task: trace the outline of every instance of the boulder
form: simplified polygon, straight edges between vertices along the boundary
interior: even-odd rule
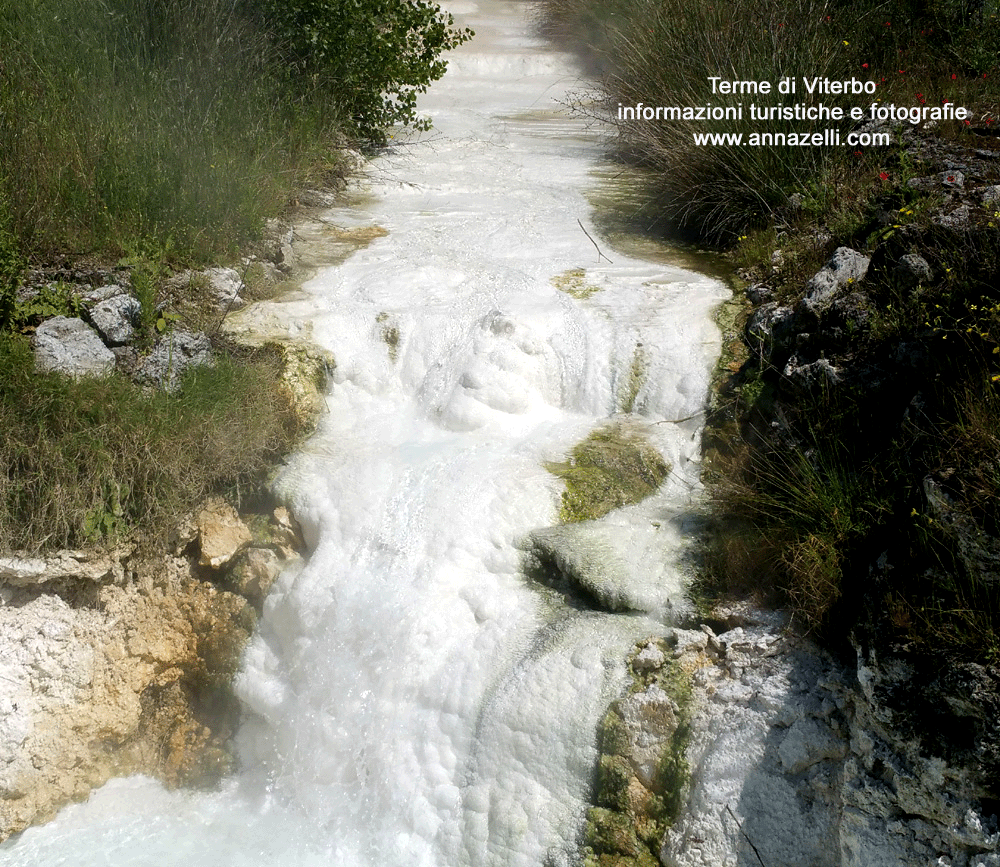
[[[751,349],[764,358],[769,358],[776,352],[780,352],[790,348],[795,332],[795,314],[792,308],[780,305],[776,302],[767,302],[758,307],[750,317],[745,328],[746,340]]]
[[[203,333],[178,330],[163,337],[157,342],[149,356],[141,361],[136,372],[136,379],[141,383],[149,385],[157,385],[168,391],[174,391],[179,385],[180,379],[184,371],[191,366],[213,364],[213,359],[210,339]]]
[[[199,560],[200,565],[218,569],[230,562],[233,558],[252,542],[252,534],[232,506],[219,499],[213,499],[204,505],[195,518],[199,533],[201,554]]]
[[[918,254],[907,254],[901,257],[894,270],[894,274],[901,284],[908,288],[913,288],[919,285],[930,283],[934,276],[928,261]]]
[[[81,319],[60,316],[47,320],[39,325],[35,335],[35,362],[37,370],[60,372],[74,377],[89,376],[108,376],[115,368],[115,356],[104,344],[96,332]]]
[[[245,287],[240,275],[235,269],[218,267],[208,269],[204,272],[208,280],[210,290],[220,309],[236,309],[244,305],[244,301],[239,293]]]
[[[260,607],[278,576],[286,564],[276,551],[269,548],[252,547],[248,549],[227,577],[230,588],[256,606]]]
[[[135,327],[139,322],[141,311],[141,304],[135,297],[125,294],[119,294],[96,303],[88,312],[88,318],[103,340],[109,346],[121,346],[131,341],[135,333]]]
[[[834,252],[828,262],[807,283],[807,295],[799,303],[796,312],[802,312],[818,316],[831,302],[836,294],[845,287],[857,284],[866,276],[871,259],[856,251],[846,247],[839,247]]]

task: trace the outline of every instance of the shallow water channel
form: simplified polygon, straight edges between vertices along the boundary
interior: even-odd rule
[[[598,230],[589,200],[615,198],[614,179],[586,122],[569,114],[563,100],[582,85],[569,60],[533,38],[525,4],[490,1],[453,7],[459,23],[474,27],[477,37],[450,57],[450,72],[421,100],[435,130],[374,161],[359,204],[327,211],[321,220],[374,239],[341,264],[321,269],[301,290],[245,315],[276,337],[313,341],[334,353],[336,369],[320,430],[284,472],[279,487],[303,525],[312,553],[305,568],[278,579],[236,685],[246,708],[238,747],[244,772],[215,793],[169,793],[145,778],[116,781],[0,849],[1,865],[137,865],[443,867],[558,863],[575,848],[596,755],[596,723],[625,684],[624,656],[635,639],[660,632],[683,601],[682,566],[690,515],[697,506],[700,416],[720,339],[710,312],[729,292],[720,281],[682,269],[668,251],[649,244],[622,247]],[[647,613],[609,614],[581,606],[524,575],[524,540],[531,531],[557,524],[563,482],[545,468],[610,419],[623,417],[662,452],[672,471],[655,497],[608,515],[595,533],[593,555],[633,584],[624,591]]]

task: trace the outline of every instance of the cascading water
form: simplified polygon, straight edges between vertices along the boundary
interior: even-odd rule
[[[640,261],[606,248],[602,260],[583,230],[590,214],[583,192],[600,155],[584,124],[558,102],[576,82],[567,60],[528,37],[521,4],[490,2],[453,9],[478,35],[450,58],[450,72],[421,103],[436,125],[432,134],[376,162],[371,171],[371,195],[362,208],[331,210],[323,219],[340,226],[379,225],[388,232],[338,266],[322,270],[295,295],[254,309],[257,326],[320,344],[335,354],[336,370],[320,430],[286,470],[279,486],[304,527],[312,552],[306,568],[278,579],[236,685],[246,707],[239,752],[245,771],[214,794],[169,793],[145,778],[116,781],[0,849],[2,865],[374,866],[539,865],[573,849],[596,756],[595,729],[607,704],[624,687],[624,654],[636,638],[662,630],[668,609],[682,597],[676,553],[684,546],[683,519],[697,486],[698,421],[719,339],[709,313],[726,293],[722,284],[657,260]],[[584,610],[523,576],[523,541],[532,530],[557,523],[561,482],[546,470],[596,427],[627,409],[673,468],[656,496],[605,518],[600,550],[632,576],[647,615],[616,615]]]

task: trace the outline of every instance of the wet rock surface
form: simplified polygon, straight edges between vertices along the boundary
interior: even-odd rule
[[[987,797],[974,769],[993,745],[977,744],[980,761],[947,749],[933,737],[927,719],[966,695],[966,715],[982,724],[998,713],[990,675],[975,667],[924,683],[925,672],[899,670],[903,661],[859,658],[857,666],[842,663],[785,628],[783,615],[741,607],[743,625],[716,634],[706,627],[707,639],[697,658],[690,655],[701,643],[685,646],[679,641],[673,655],[698,662],[691,675],[690,734],[685,753],[691,776],[673,823],[662,838],[661,863],[670,867],[740,867],[744,865],[857,867],[949,864],[953,867],[985,867],[1000,860],[1000,832],[996,800]],[[922,700],[915,705],[904,681],[919,680]],[[910,705],[899,705],[902,695],[910,696]]]

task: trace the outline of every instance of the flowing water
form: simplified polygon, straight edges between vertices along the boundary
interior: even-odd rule
[[[451,56],[449,74],[421,101],[436,129],[375,162],[363,202],[324,214],[327,224],[376,238],[341,264],[322,270],[297,293],[253,311],[259,327],[320,344],[337,358],[321,429],[285,471],[279,487],[302,523],[312,551],[306,568],[278,579],[236,685],[246,709],[238,747],[244,772],[212,794],[167,793],[149,779],[118,780],[0,849],[0,865],[66,865],[426,867],[560,863],[576,844],[596,755],[595,729],[607,705],[625,685],[624,657],[635,638],[658,632],[683,597],[678,559],[686,544],[685,520],[697,498],[699,416],[719,341],[710,310],[728,293],[718,281],[681,269],[654,247],[641,259],[615,249],[598,232],[585,194],[611,195],[598,170],[600,145],[562,103],[579,82],[568,60],[532,38],[525,5],[490,1],[453,10],[478,36]],[[593,612],[524,577],[524,539],[530,531],[557,523],[562,482],[545,469],[596,428],[625,412],[673,466],[666,483],[653,498],[605,518],[599,550],[636,581],[633,594],[647,614]]]

